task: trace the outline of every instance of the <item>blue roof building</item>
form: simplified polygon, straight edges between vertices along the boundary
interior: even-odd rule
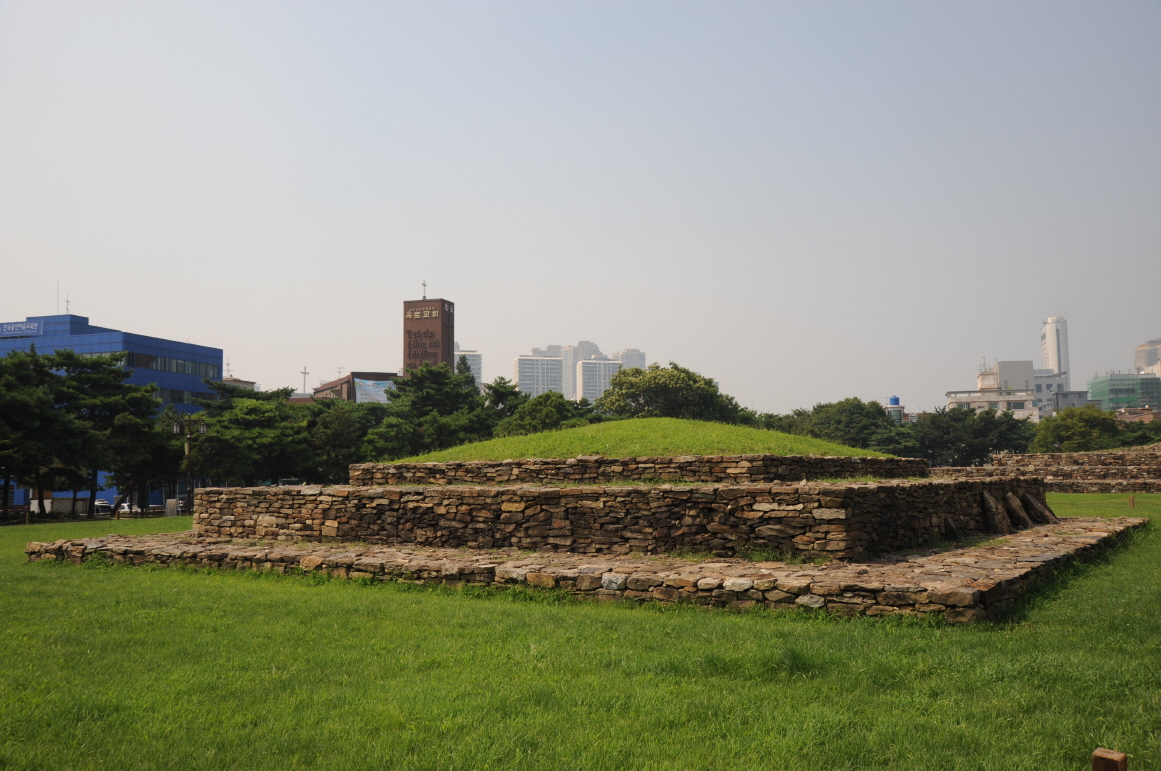
[[[97,355],[124,352],[126,356],[124,364],[132,373],[126,382],[137,385],[157,384],[162,402],[184,412],[193,412],[199,409],[190,403],[193,398],[211,399],[213,395],[202,382],[203,378],[222,380],[223,351],[216,348],[169,340],[93,326],[85,316],[67,315],[28,317],[24,322],[0,322],[0,357],[17,350],[28,351],[33,344],[39,353],[48,354],[60,349],[70,349],[79,354]]]
[[[38,353],[47,354],[63,349],[70,349],[81,355],[125,354],[124,366],[132,372],[126,382],[136,385],[156,384],[162,404],[171,404],[179,411],[189,413],[201,410],[191,403],[193,398],[210,399],[216,398],[203,382],[203,378],[221,381],[222,375],[223,353],[221,349],[130,333],[91,325],[86,317],[68,314],[51,316],[29,317],[23,322],[0,322],[0,358],[13,351],[27,351],[34,345]],[[105,480],[105,474],[100,472],[100,488],[106,491],[111,503],[119,492]],[[12,503],[23,504],[28,502],[29,490],[20,490],[16,494]],[[162,502],[164,491],[154,491],[150,503]]]

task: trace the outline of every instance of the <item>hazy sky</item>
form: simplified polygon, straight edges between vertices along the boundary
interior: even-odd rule
[[[512,376],[512,358],[535,346],[593,339],[608,353],[630,346],[710,375],[745,405],[779,412],[854,395],[878,401],[896,393],[910,409],[942,405],[944,390],[972,388],[980,357],[1039,360],[1039,323],[1050,314],[1069,318],[1075,388],[1098,370],[1130,367],[1134,346],[1161,333],[1161,6],[1156,2],[471,2],[28,2],[0,2],[0,321],[56,312],[56,287],[96,325],[222,347],[236,375],[273,387],[334,378],[337,369],[396,370],[402,361],[402,301],[429,292],[457,303],[457,341],[484,354],[484,377]]]

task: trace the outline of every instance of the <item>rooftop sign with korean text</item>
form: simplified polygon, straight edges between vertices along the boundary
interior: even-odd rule
[[[24,321],[22,322],[12,322],[0,323],[0,337],[15,337],[38,336],[43,334],[43,321]]]

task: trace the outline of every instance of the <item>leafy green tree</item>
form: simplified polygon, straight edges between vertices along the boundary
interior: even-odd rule
[[[772,413],[762,413],[757,416],[756,425],[761,428],[791,434],[808,435],[811,417],[811,410],[797,408],[790,413],[783,415]]]
[[[44,515],[44,491],[54,484],[61,469],[82,470],[89,455],[88,445],[93,441],[93,429],[75,410],[67,408],[70,395],[62,376],[54,371],[58,360],[52,355],[41,356],[33,345],[28,352],[14,351],[0,361],[0,437],[9,447],[8,456],[12,474],[18,481],[33,486],[40,501],[40,513]]]
[[[594,404],[599,411],[620,418],[665,417],[727,423],[754,424],[757,416],[751,411],[741,407],[733,397],[721,393],[713,380],[671,362],[667,369],[653,363],[645,369],[632,368],[619,371],[610,379],[610,387]]]
[[[230,409],[215,417],[207,418],[207,434],[198,437],[194,444],[195,473],[227,484],[248,486],[264,482],[275,482],[281,478],[311,478],[317,475],[318,462],[307,431],[308,413],[300,406],[269,399],[251,399],[232,397]]]
[[[356,403],[333,399],[324,399],[305,406],[311,415],[308,421],[308,433],[316,457],[317,471],[317,481],[325,483],[343,483],[349,479],[349,465],[366,461],[365,441],[369,432],[381,424],[388,415],[388,405],[376,403]]]
[[[876,435],[889,434],[896,426],[883,407],[876,402],[865,402],[857,397],[851,397],[837,402],[816,405],[805,422],[804,433],[819,438],[858,448],[869,448]]]
[[[156,385],[137,386],[126,383],[131,373],[122,366],[123,354],[89,357],[79,355],[70,350],[62,350],[53,354],[57,370],[62,374],[63,408],[70,411],[88,425],[91,433],[87,440],[85,462],[89,493],[90,514],[96,498],[98,468],[111,472],[122,492],[118,505],[133,488],[158,482],[163,477],[172,477],[177,470],[168,432],[169,424],[159,426],[157,416],[161,402],[156,399]],[[69,482],[70,488],[77,483],[75,479]]]
[[[527,395],[519,391],[516,384],[499,375],[492,383],[484,385],[485,407],[498,422],[514,414],[518,408],[529,400]]]
[[[866,448],[896,456],[910,458],[921,457],[919,444],[910,424],[903,426],[895,426],[877,431],[870,436]]]
[[[384,461],[402,458],[417,454],[422,446],[423,436],[416,424],[404,418],[389,414],[379,425],[369,431],[362,444],[362,456],[370,461]]]
[[[255,391],[246,387],[204,378],[202,382],[216,395],[214,399],[205,400],[201,399],[192,400],[193,404],[202,408],[207,418],[218,418],[233,409],[235,400],[242,399],[251,401],[278,402],[285,403],[295,391],[291,386],[267,391]]]
[[[107,439],[106,470],[120,494],[113,504],[115,513],[133,491],[138,492],[138,500],[147,501],[149,488],[174,480],[181,472],[185,452],[180,438],[173,433],[173,418],[178,414],[170,406],[155,417],[152,413],[157,402],[150,398],[151,404],[140,404],[134,411],[118,414]]]
[[[525,402],[509,417],[499,422],[494,429],[494,436],[508,436],[523,435],[584,425],[600,419],[587,399],[576,402],[564,398],[560,393],[550,391],[539,395]]]
[[[1094,404],[1083,407],[1069,407],[1051,417],[1046,418],[1039,423],[1031,447],[1032,452],[1078,452],[1110,449],[1120,446],[1123,425],[1115,413],[1103,411]]]
[[[1155,421],[1148,423],[1140,422],[1125,423],[1120,438],[1121,446],[1136,446],[1153,444],[1161,441],[1161,422]]]
[[[368,432],[364,445],[365,452],[376,459],[395,459],[453,446],[490,437],[495,419],[488,409],[470,371],[455,373],[443,363],[437,366],[426,365],[407,371],[407,377],[399,379],[394,390],[388,392],[389,406],[387,418],[377,427]]]
[[[1037,428],[1027,419],[1016,419],[1011,412],[997,413],[993,410],[976,411],[957,408],[938,408],[932,413],[926,414],[912,427],[920,457],[926,458],[931,466],[967,466],[984,464],[996,452],[1026,452]]]

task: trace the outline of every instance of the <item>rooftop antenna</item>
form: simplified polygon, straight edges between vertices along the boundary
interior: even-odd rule
[[[426,300],[426,283],[425,278],[422,282],[423,290],[423,300]],[[58,307],[58,311],[59,313],[59,309]],[[59,305],[59,300],[58,303]]]
[[[56,292],[57,298],[56,309],[57,315],[59,315],[60,309],[60,299],[59,295],[60,283],[58,280],[56,283]]]
[[[70,304],[69,297],[66,293],[66,299],[65,303],[66,307],[66,314],[67,314],[71,313],[70,308]]]
[[[306,393],[307,388],[306,387],[306,378],[309,373],[305,365],[304,366],[301,372],[303,376],[303,393]]]
[[[226,376],[227,378],[232,377],[231,366],[229,361],[227,357],[226,364]]]
[[[343,367],[336,367],[336,370],[340,378],[343,376],[343,371],[347,368]]]

